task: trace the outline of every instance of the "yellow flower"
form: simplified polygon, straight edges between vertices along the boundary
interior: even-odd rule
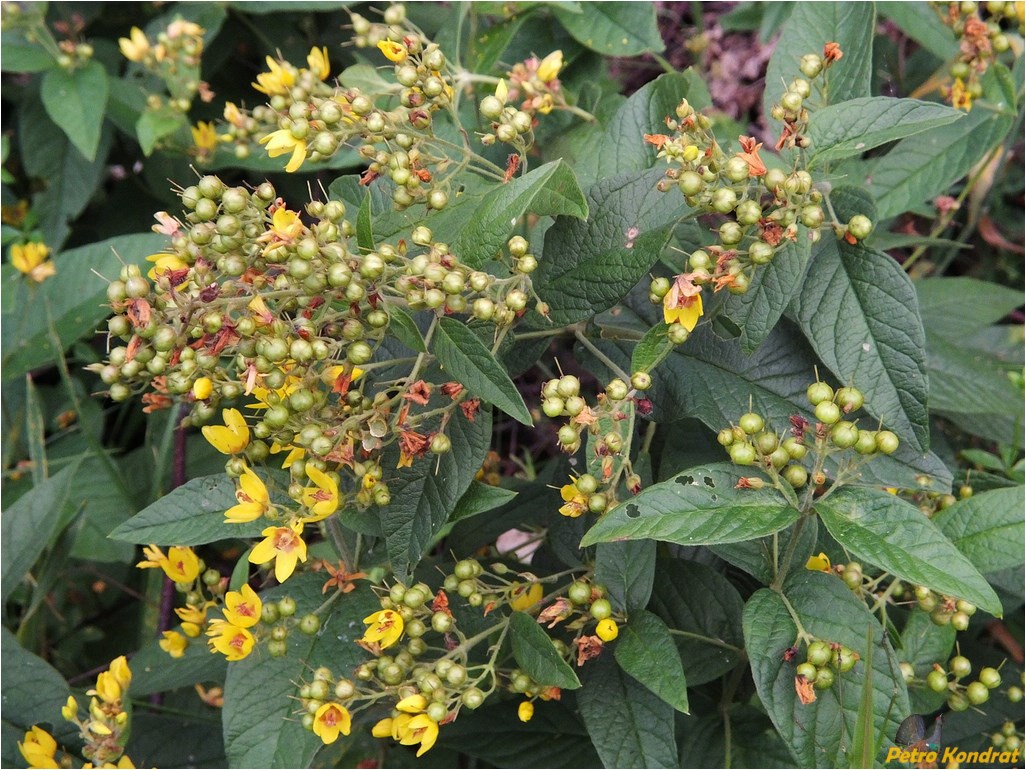
[[[953,107],[967,112],[971,110],[972,104],[972,95],[966,87],[961,78],[956,78],[953,85],[950,90],[950,101]]]
[[[224,655],[228,661],[242,660],[249,655],[255,644],[255,638],[247,629],[232,625],[226,621],[213,620],[207,634],[212,637],[208,642],[211,649]]]
[[[253,521],[264,515],[270,508],[270,500],[268,491],[264,483],[251,468],[246,467],[239,479],[240,488],[236,492],[236,498],[239,503],[225,511],[225,523],[245,523]]]
[[[236,627],[247,628],[254,626],[260,621],[262,609],[262,601],[256,593],[248,584],[244,584],[239,592],[229,591],[225,596],[225,607],[223,613],[227,621]]]
[[[829,558],[826,554],[821,552],[817,555],[810,557],[806,564],[806,569],[814,571],[820,571],[829,572],[831,568],[831,563]]]
[[[291,152],[292,156],[285,168],[286,172],[292,173],[299,169],[306,158],[307,143],[302,139],[296,139],[288,129],[279,129],[259,140],[260,144],[265,144],[268,155],[272,158]]]
[[[174,271],[184,269],[189,267],[188,263],[180,257],[176,255],[163,253],[164,254],[155,254],[145,257],[147,261],[155,263],[153,267],[149,270],[147,274],[150,280],[156,280],[158,276],[170,271]]]
[[[518,717],[521,722],[529,722],[532,718],[534,714],[534,704],[530,701],[525,701],[520,703],[518,709]]]
[[[196,380],[193,385],[192,392],[193,396],[198,400],[203,400],[209,398],[213,390],[213,384],[210,378],[206,377],[201,377]]]
[[[561,50],[556,50],[545,57],[540,63],[537,70],[538,77],[543,83],[547,83],[557,77],[564,64],[563,59],[563,54]]]
[[[150,44],[146,35],[137,27],[133,26],[130,32],[130,38],[119,38],[119,48],[126,59],[135,62],[142,62],[146,57],[150,49]]]
[[[413,745],[418,743],[422,745],[415,756],[419,757],[432,748],[437,739],[439,730],[438,724],[426,714],[420,714],[415,716],[406,724],[404,732],[399,741],[403,745]]]
[[[604,642],[610,642],[616,639],[618,635],[618,626],[616,622],[610,618],[606,618],[598,622],[596,629],[596,635]]]
[[[523,611],[528,609],[538,603],[541,599],[543,595],[543,589],[541,583],[535,583],[525,590],[521,589],[520,590],[510,604],[511,608],[516,611]]]
[[[282,469],[290,468],[294,462],[305,457],[305,449],[291,445],[281,445],[274,441],[269,451],[272,454],[277,454],[282,452],[288,450],[285,458],[281,466]]]
[[[59,766],[55,758],[57,746],[55,739],[47,732],[34,724],[31,729],[25,733],[24,741],[18,743],[19,750],[27,762],[30,768],[54,768]]]
[[[309,508],[313,515],[304,519],[310,522],[322,520],[336,511],[339,505],[339,494],[338,485],[332,477],[316,468],[311,464],[307,464],[306,471],[309,478],[316,484],[315,488],[305,487],[302,496],[302,502]]]
[[[427,707],[428,703],[427,698],[422,694],[418,693],[406,697],[400,700],[395,707],[400,712],[412,714],[422,713]]]
[[[386,718],[377,722],[372,728],[372,736],[378,738],[389,738],[393,737],[393,724],[395,720],[391,718]]]
[[[387,40],[382,40],[377,45],[378,49],[384,54],[386,58],[395,63],[400,63],[406,60],[408,56],[408,52],[405,46],[399,43]]]
[[[68,721],[73,721],[77,718],[78,712],[78,704],[74,696],[69,695],[65,705],[62,707],[61,712],[64,719]]]
[[[166,557],[161,549],[154,545],[144,547],[145,560],[137,563],[137,568],[161,568],[172,581],[180,583],[190,583],[195,580],[199,573],[199,558],[190,547],[170,547]]]
[[[188,638],[182,634],[176,631],[163,631],[163,638],[159,643],[160,648],[169,654],[171,658],[177,659],[183,657],[188,646]]]
[[[328,51],[327,47],[319,48],[313,47],[307,57],[308,66],[310,71],[323,81],[327,78],[330,72],[330,66],[328,58]]]
[[[206,155],[212,152],[216,149],[219,142],[214,123],[201,121],[191,128],[192,137],[195,147],[199,150],[201,155]]]
[[[283,207],[277,208],[272,216],[270,231],[278,240],[287,241],[291,241],[300,236],[304,228],[298,212],[291,211]]]
[[[87,694],[99,696],[102,701],[107,704],[113,704],[119,702],[123,693],[123,690],[115,676],[109,670],[98,674],[96,681],[95,688],[88,691]]]
[[[37,242],[32,242],[24,244],[14,244],[11,248],[11,263],[19,271],[38,283],[55,274],[56,270],[55,264],[47,258],[49,254],[49,249],[45,244]]]
[[[369,626],[360,641],[371,643],[378,643],[382,649],[388,648],[397,642],[402,635],[404,627],[403,618],[397,612],[390,610],[381,610],[366,617],[363,622]]]
[[[116,680],[122,690],[127,690],[132,680],[132,674],[128,665],[127,658],[123,655],[114,659],[111,663],[109,668],[109,672]]]
[[[284,67],[269,56],[267,56],[266,61],[270,72],[257,74],[257,83],[251,83],[253,88],[269,96],[278,95],[286,95],[295,82],[295,74],[290,67]]]
[[[666,324],[679,323],[689,331],[693,331],[704,311],[701,295],[701,287],[694,284],[689,274],[678,275],[664,298],[664,320]]]
[[[571,476],[571,483],[560,487],[560,494],[565,504],[558,509],[562,515],[574,518],[581,516],[588,509],[588,498],[578,490]]]
[[[303,524],[300,520],[289,527],[268,527],[261,532],[265,539],[253,548],[249,556],[249,562],[262,565],[274,560],[275,564],[275,577],[281,584],[293,574],[298,561],[307,561],[307,547],[301,536]]]
[[[346,736],[350,735],[351,725],[351,715],[345,707],[332,702],[327,702],[320,706],[316,712],[314,717],[313,732],[326,744],[330,744],[336,741],[340,733]]]
[[[175,611],[182,622],[182,631],[186,636],[194,638],[198,636],[201,631],[201,627],[205,624],[207,611],[211,607],[216,605],[213,601],[208,601],[199,607],[189,604],[184,608],[176,608]]]
[[[203,426],[202,432],[207,441],[223,454],[236,454],[242,452],[248,444],[250,439],[250,432],[241,413],[236,409],[224,409],[221,414],[226,426]]]

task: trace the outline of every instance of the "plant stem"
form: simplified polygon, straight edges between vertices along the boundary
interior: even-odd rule
[[[329,516],[325,521],[325,528],[328,532],[337,555],[344,565],[344,569],[347,573],[355,571],[354,560],[352,555],[346,543],[337,515]]]
[[[732,651],[741,654],[745,651],[743,649],[719,639],[692,632],[675,629],[669,629],[671,634],[685,638],[691,639]]]
[[[777,569],[773,582],[770,586],[771,589],[780,592],[784,580],[788,574],[800,534],[806,520],[810,514],[805,514],[800,517],[795,525],[786,548],[783,560]]]
[[[630,381],[630,375],[628,374],[590,341],[580,328],[574,328],[574,336],[592,353],[615,374],[626,382]]]

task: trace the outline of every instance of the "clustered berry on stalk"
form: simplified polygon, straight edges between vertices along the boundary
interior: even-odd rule
[[[945,97],[954,107],[968,111],[972,105],[972,101],[984,94],[981,79],[997,56],[1010,49],[1009,31],[1015,28],[1020,36],[1024,33],[1026,18],[1026,3],[1001,1],[980,3],[968,0],[962,2],[938,3],[932,4],[943,22],[950,27],[958,39],[960,53],[948,70],[954,82],[943,89]]]

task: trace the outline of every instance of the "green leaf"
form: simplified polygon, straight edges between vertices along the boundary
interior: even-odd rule
[[[1001,604],[991,588],[973,565],[930,519],[926,518],[918,508],[899,498],[881,490],[846,487],[815,503],[816,510],[832,536],[848,551],[861,561],[871,563],[908,582],[929,587],[939,593],[964,599],[998,617],[1002,616]]]
[[[958,42],[951,28],[943,23],[933,7],[929,3],[888,1],[876,3],[879,13],[899,27],[903,33],[942,61],[946,61],[958,54]]]
[[[1025,540],[1023,514],[1026,505],[1023,486],[1017,486],[978,493],[939,512],[934,517],[933,522],[973,564],[980,572],[987,573],[1022,565],[1024,561]]]
[[[873,733],[893,735],[901,719],[909,713],[908,698],[897,660],[880,625],[862,602],[836,578],[818,572],[800,571],[786,581],[783,595],[791,605],[806,631],[815,637],[842,644],[859,653],[862,659],[850,672],[840,675],[832,689],[816,691],[817,701],[804,705],[798,700],[795,687],[795,669],[802,658],[786,661],[783,653],[795,643],[797,629],[782,596],[768,589],[760,589],[746,603],[743,618],[744,637],[759,698],[798,765],[804,767],[840,767],[848,765],[855,748],[852,743],[867,661],[866,629],[872,629],[873,647]],[[883,740],[883,750],[891,745],[890,740]]]
[[[374,94],[384,94],[389,92],[392,84],[384,78],[376,67],[365,63],[358,63],[343,70],[338,76],[339,84],[348,89],[357,88],[365,93]]]
[[[652,591],[655,575],[656,553],[656,542],[649,540],[599,543],[596,550],[595,569],[595,580],[606,588],[615,609],[631,612],[644,608],[648,603]]]
[[[578,707],[592,741],[605,768],[672,768],[678,766],[676,746],[673,707],[636,680],[624,672],[612,657],[604,654],[589,662],[584,669],[585,685],[577,695]]]
[[[777,552],[775,557],[773,549],[773,537],[768,537],[735,543],[709,546],[710,550],[726,562],[748,573],[767,586],[773,581],[777,567],[780,544],[789,542],[794,527],[790,527],[773,536],[777,539]],[[808,559],[816,551],[818,528],[817,519],[813,516],[800,521],[802,527],[799,532],[789,572],[804,568]]]
[[[141,148],[145,156],[150,156],[160,141],[188,125],[188,119],[186,115],[169,107],[163,107],[158,109],[146,109],[140,115],[135,125],[135,132]]]
[[[0,46],[3,52],[3,71],[14,73],[30,73],[41,72],[56,67],[57,63],[53,56],[43,47],[26,39],[15,31],[3,31],[0,35]]]
[[[270,522],[262,518],[243,524],[226,523],[223,515],[226,510],[236,504],[236,482],[223,474],[217,474],[189,481],[148,506],[109,534],[112,539],[138,544],[193,546],[227,539],[257,537]],[[257,473],[267,482],[269,473],[262,470]]]
[[[654,264],[669,235],[675,221],[686,212],[679,195],[659,193],[655,186],[663,174],[660,168],[641,173],[623,174],[597,182],[588,193],[589,218],[585,221],[560,216],[546,234],[543,257],[533,281],[539,296],[550,305],[550,319],[556,325],[569,324],[587,318],[616,304]]]
[[[389,329],[400,342],[416,352],[426,352],[427,349],[419,328],[410,314],[405,310],[396,306],[390,306],[388,310],[389,316]]]
[[[390,503],[381,516],[381,527],[393,573],[399,581],[411,574],[426,549],[442,530],[457,503],[469,487],[486,456],[491,438],[491,414],[486,411],[480,411],[472,422],[466,419],[460,410],[456,410],[446,430],[452,444],[452,451],[441,456],[439,460],[423,458],[414,461],[412,466],[395,471],[389,476]],[[387,467],[395,467],[398,451],[391,454]]]
[[[166,237],[151,233],[120,236],[64,252],[54,258],[58,273],[40,285],[30,285],[21,274],[7,266],[0,273],[3,292],[0,349],[5,379],[20,376],[31,369],[53,361],[58,352],[53,350],[48,337],[47,322],[48,308],[65,349],[81,337],[92,336],[93,331],[110,312],[105,303],[106,282],[92,271],[111,278],[116,278],[121,267],[120,254],[125,263],[146,266],[145,257],[160,249],[166,242]]]
[[[756,350],[768,336],[795,295],[800,291],[811,254],[811,246],[808,229],[798,224],[797,241],[786,241],[778,250],[770,263],[757,270],[747,292],[741,295],[728,295],[723,305],[723,313],[741,328],[740,344],[743,351],[750,354]]]
[[[661,559],[657,563],[657,576],[650,607],[671,629],[687,681],[693,687],[713,680],[732,669],[743,660],[743,639],[741,633],[741,618],[743,602],[737,590],[727,579],[710,567],[692,561]]]
[[[690,468],[669,480],[644,488],[639,494],[610,511],[589,530],[582,541],[582,547],[615,540],[651,539],[691,546],[742,541],[771,534],[793,523],[799,515],[780,494],[768,487],[760,490],[734,488],[741,472],[737,468],[727,463]]]
[[[3,512],[0,522],[0,599],[6,601],[53,539],[62,524],[66,525],[65,507],[74,490],[69,483],[77,471],[81,459],[65,467],[19,498]]]
[[[86,158],[74,147],[65,134],[49,117],[41,101],[35,98],[26,98],[18,105],[19,137],[22,161],[29,175],[37,179],[41,190],[33,196],[33,211],[39,218],[40,227],[47,245],[57,251],[70,233],[69,221],[81,213],[106,175],[107,169],[105,161],[111,144],[111,133],[108,129],[101,133],[101,145],[93,162]]]
[[[223,656],[210,650],[204,637],[191,638],[182,658],[171,658],[168,653],[159,647],[159,639],[149,640],[131,659],[132,680],[131,691],[132,697],[142,697],[153,693],[169,691],[183,687],[191,687],[197,683],[208,682],[224,683],[227,671],[227,662]],[[171,629],[181,632],[180,626]]]
[[[845,57],[831,67],[826,77],[828,85],[827,100],[832,104],[870,95],[873,38],[876,26],[874,5],[870,3],[797,3],[781,34],[767,67],[763,100],[763,112],[768,116],[794,78],[803,77],[799,68],[801,57],[807,54],[822,54],[826,42],[837,42]],[[775,136],[782,124],[778,121],[771,121],[771,131]]]
[[[676,347],[667,337],[668,325],[663,322],[654,326],[639,340],[632,353],[631,366],[630,372],[648,372],[656,368]]]
[[[622,627],[615,650],[615,658],[621,669],[678,711],[689,713],[686,681],[679,653],[665,623],[657,615],[641,610],[632,614],[628,623]]]
[[[869,150],[884,144],[918,134],[929,129],[955,122],[964,117],[964,113],[944,105],[916,100],[878,96],[858,98],[829,105],[810,114],[808,135],[812,141],[812,151],[809,166],[816,166],[849,157],[858,156]]]
[[[949,125],[938,127],[896,144],[891,151],[868,164],[865,174],[880,219],[890,218],[948,191],[951,185],[963,177],[1003,139],[1010,129],[1015,118],[1014,107],[1003,102],[1003,96],[994,77],[989,74],[984,78],[985,98],[990,104],[977,104],[965,118]]]
[[[827,237],[820,242],[801,291],[793,305],[796,319],[822,361],[845,383],[850,383],[864,392],[866,410],[919,451],[929,447],[925,334],[916,307],[916,292],[909,277],[893,258],[859,244],[853,245]],[[848,188],[837,188],[830,197],[842,222],[863,209]]]
[[[499,507],[509,502],[517,496],[517,492],[477,481],[473,481],[465,493],[460,497],[450,517],[451,523],[477,515]]]
[[[620,2],[589,3],[587,13],[571,13],[557,6],[552,9],[558,20],[576,40],[592,50],[607,56],[624,57],[650,52],[661,53],[665,47],[658,28],[655,7],[648,3]]]
[[[528,18],[528,13],[522,13],[494,24],[483,31],[475,38],[470,38],[469,67],[470,71],[485,74],[489,73],[498,62],[503,53],[516,35],[524,21]]]
[[[529,426],[534,423],[521,395],[504,369],[476,334],[461,322],[448,318],[440,318],[433,340],[432,348],[439,362],[450,376],[465,386],[475,395],[496,406],[523,424]]]
[[[47,112],[51,118],[65,133],[72,143],[87,160],[92,161],[96,159],[109,89],[107,74],[102,64],[94,60],[70,73],[60,68],[51,69],[44,75],[41,86],[41,97]]]
[[[0,632],[4,653],[0,659],[0,678],[4,680],[3,697],[0,701],[3,721],[26,731],[34,725],[50,724],[59,728],[65,723],[60,712],[71,692],[68,684],[58,671],[42,659],[21,646],[14,635],[5,626]],[[23,761],[19,752],[18,761]]]
[[[969,340],[962,338],[964,347],[939,338],[928,331],[926,339],[927,369],[929,380],[929,406],[932,411],[948,414],[1006,414],[1011,421],[1021,412],[1022,391],[1012,383],[1002,362],[973,346]]]
[[[575,710],[558,701],[535,701],[535,714],[529,723],[523,723],[515,716],[517,704],[512,701],[496,703],[494,698],[475,711],[462,710],[457,720],[439,732],[438,745],[475,758],[490,766],[501,768],[524,767],[562,768],[599,767],[601,763]]]
[[[1021,290],[968,277],[936,277],[916,281],[914,285],[917,292],[920,314],[928,334],[953,342],[964,340],[976,332],[1002,320],[1011,312],[1023,306],[1024,296]]]
[[[538,624],[534,618],[523,612],[514,612],[510,618],[509,625],[513,654],[518,664],[532,679],[545,686],[554,686],[564,689],[576,689],[581,687],[581,683],[576,674],[555,649],[550,638]]]
[[[230,767],[309,767],[322,743],[311,731],[304,729],[295,715],[298,682],[311,680],[315,667],[327,665],[338,675],[347,675],[368,656],[355,642],[365,629],[361,619],[380,608],[371,590],[361,587],[336,604],[334,612],[324,619],[322,632],[312,636],[293,631],[288,637],[289,653],[281,658],[270,658],[264,649],[258,649],[246,658],[229,665],[224,690],[225,705],[222,714],[225,748]],[[296,600],[298,617],[315,610],[323,603],[322,575],[307,573],[294,576],[285,584],[261,595],[264,602],[287,595]]]
[[[374,247],[374,242],[372,218],[372,204],[369,190],[364,196],[358,212],[356,224],[356,232],[358,245],[361,251],[366,252],[373,251]]]
[[[569,165],[560,159],[539,167],[507,184],[498,186],[484,196],[476,206],[475,216],[463,229],[452,245],[453,253],[458,254],[463,263],[472,267],[478,267],[497,256],[510,236],[516,221],[528,211],[543,215],[561,215],[582,219],[588,218],[588,204]]]

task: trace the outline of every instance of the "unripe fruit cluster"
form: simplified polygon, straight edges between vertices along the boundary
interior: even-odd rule
[[[977,610],[976,606],[966,601],[953,597],[940,595],[925,586],[916,586],[913,591],[919,607],[924,611],[928,612],[933,623],[939,626],[951,625],[958,631],[965,631],[969,626],[971,617]]]
[[[1012,48],[1009,32],[1016,31],[1021,38],[1025,31],[1023,6],[1021,2],[966,2],[951,2],[943,19],[959,39],[959,56],[949,69],[949,74],[956,82],[961,83],[971,99],[981,97],[983,90],[980,79],[997,57]],[[949,95],[956,96],[954,87]]]
[[[935,664],[925,679],[927,686],[936,693],[947,694],[949,707],[954,711],[964,711],[973,706],[979,706],[989,700],[991,690],[1002,685],[1002,677],[997,669],[990,667],[980,669],[977,680],[964,684],[960,681],[968,677],[972,672],[971,660],[962,655],[957,655],[948,662],[947,670],[939,664]]]
[[[795,674],[810,682],[818,689],[825,690],[833,686],[838,676],[851,670],[860,658],[858,653],[838,643],[833,643],[822,640],[815,640],[808,645],[805,662],[798,665]]]
[[[860,455],[871,455],[878,452],[889,455],[896,451],[900,442],[894,433],[886,430],[872,431],[858,428],[855,422],[844,420],[843,417],[862,408],[865,396],[855,387],[843,387],[835,390],[828,384],[819,380],[807,388],[807,397],[814,410],[815,417],[823,427],[822,432],[829,437],[829,441],[839,449],[852,449]]]
[[[992,746],[1000,751],[1017,752],[1022,750],[1023,746],[1023,735],[1018,729],[1015,722],[1007,721],[1002,726],[1000,731],[994,733],[990,736]]]
[[[676,110],[676,117],[666,119],[673,136],[659,135],[646,138],[657,145],[659,157],[664,157],[671,166],[657,187],[665,192],[675,185],[682,193],[688,205],[717,222],[718,244],[694,250],[688,262],[689,278],[696,285],[711,283],[716,291],[726,288],[732,294],[746,294],[756,270],[769,263],[780,249],[804,235],[799,230],[799,224],[812,232],[807,236],[817,241],[826,218],[822,205],[822,193],[814,188],[812,176],[803,168],[787,173],[778,169],[767,169],[758,155],[760,146],[750,137],[739,137],[743,151],[728,157],[712,135],[709,120],[683,100]],[[798,78],[788,95],[801,104],[799,93],[809,95],[809,82]],[[666,293],[655,281],[649,298],[658,303]]]
[[[781,476],[794,489],[802,488],[808,483],[809,474],[802,461],[808,453],[808,448],[801,437],[789,436],[783,439],[775,433],[766,429],[766,423],[762,416],[752,411],[740,417],[737,425],[720,431],[716,439],[728,452],[733,463],[740,466],[757,465]],[[751,488],[761,488],[764,482],[756,477],[743,480],[742,487]]]

